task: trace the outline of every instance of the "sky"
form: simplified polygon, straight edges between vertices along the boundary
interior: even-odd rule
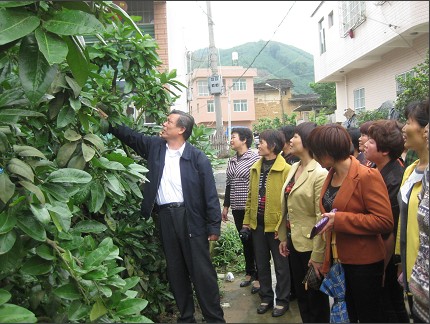
[[[310,23],[310,16],[321,1],[210,1],[212,17],[214,24],[213,30],[215,47],[219,49],[228,49],[248,42],[267,41],[275,41],[294,46],[312,54],[317,43],[318,32],[317,27]],[[170,69],[177,69],[177,80],[186,83],[185,52],[209,47],[208,10],[207,1],[167,1],[167,15]],[[183,95],[175,108],[180,109],[187,103]]]

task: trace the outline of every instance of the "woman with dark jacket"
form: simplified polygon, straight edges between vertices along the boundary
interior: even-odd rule
[[[404,149],[404,143],[401,129],[396,121],[392,120],[380,120],[375,122],[368,128],[368,140],[364,145],[364,154],[367,160],[372,161],[376,166],[376,168],[381,174],[387,187],[394,223],[394,230],[388,234],[383,236],[384,242],[386,246],[385,271],[384,284],[382,298],[382,305],[384,313],[384,322],[389,323],[405,323],[409,322],[409,318],[404,301],[403,290],[397,280],[397,268],[394,261],[394,249],[395,237],[397,233],[397,224],[400,211],[397,196],[400,186],[404,170],[403,164],[399,159]]]
[[[326,244],[322,273],[327,274],[330,268],[332,256],[331,244],[333,235],[335,235],[338,257],[345,273],[345,300],[350,321],[363,323],[382,322],[382,311],[380,305],[380,298],[382,291],[382,281],[384,270],[385,247],[382,236],[393,231],[393,218],[391,210],[386,208],[390,203],[387,189],[382,177],[378,170],[361,165],[357,159],[350,155],[351,140],[346,130],[341,125],[333,124],[319,126],[310,133],[308,140],[310,149],[321,166],[330,169],[321,191],[320,198],[320,209],[329,219],[322,231]]]

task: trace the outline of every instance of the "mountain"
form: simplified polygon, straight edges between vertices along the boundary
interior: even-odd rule
[[[225,66],[232,66],[232,52],[238,52],[238,65],[247,68],[252,64],[251,68],[256,68],[258,76],[254,80],[255,83],[265,82],[268,79],[289,79],[293,82],[292,94],[306,94],[313,93],[312,89],[309,87],[309,83],[314,82],[314,71],[313,56],[307,52],[293,46],[278,42],[270,41],[264,49],[263,48],[267,42],[264,41],[246,43],[229,49],[219,49],[219,61],[218,65]],[[196,50],[192,54],[191,65],[192,69],[209,67],[209,61],[208,48]]]

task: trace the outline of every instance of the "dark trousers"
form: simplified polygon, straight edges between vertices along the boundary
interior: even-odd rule
[[[289,306],[289,298],[291,285],[290,278],[290,273],[288,257],[283,257],[279,252],[279,240],[274,238],[274,232],[264,232],[264,227],[258,224],[256,229],[252,231],[254,248],[260,285],[260,289],[259,294],[262,302],[272,304],[274,299],[274,293],[272,287],[272,277],[270,260],[273,259],[276,278],[276,286],[275,290],[276,294],[276,305],[285,306]]]
[[[381,305],[383,312],[383,322],[388,323],[409,323],[409,316],[405,306],[404,293],[403,289],[400,285],[397,280],[397,267],[394,263],[394,259],[392,257],[386,267],[385,274],[384,287],[382,288]]]
[[[171,289],[180,313],[180,317],[177,322],[196,322],[194,315],[195,309],[194,305],[192,283],[204,318],[207,323],[225,322],[223,311],[220,305],[220,298],[216,272],[210,258],[208,237],[205,235],[190,238],[188,230],[186,212],[184,207],[178,208],[167,208],[159,211],[159,222],[162,241],[167,264],[167,273]]]
[[[255,262],[254,250],[253,243],[253,238],[251,234],[249,238],[246,242],[242,242],[243,246],[244,255],[245,261],[245,268],[246,274],[251,276],[258,280],[258,275]],[[232,210],[232,214],[234,218],[236,228],[238,232],[242,229],[245,210]]]
[[[384,269],[384,263],[382,259],[381,261],[372,264],[360,265],[342,264],[345,274],[346,291],[345,298],[349,319],[351,323],[378,323],[383,322],[383,313],[380,304],[382,289],[382,280]]]
[[[302,282],[308,268],[308,264],[311,255],[311,251],[302,252],[298,252],[294,247],[290,239],[288,241],[288,247],[290,252],[289,257],[293,275],[293,284],[295,288],[299,309],[303,324],[304,323],[329,323],[330,319],[330,310],[329,297],[325,293],[309,288],[306,291]]]

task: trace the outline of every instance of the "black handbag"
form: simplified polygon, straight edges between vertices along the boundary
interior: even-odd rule
[[[319,279],[317,276],[314,267],[311,265],[310,265],[302,282],[305,286],[305,290],[309,290],[307,289],[310,288],[315,290],[319,290],[320,287],[323,279],[321,275]]]

